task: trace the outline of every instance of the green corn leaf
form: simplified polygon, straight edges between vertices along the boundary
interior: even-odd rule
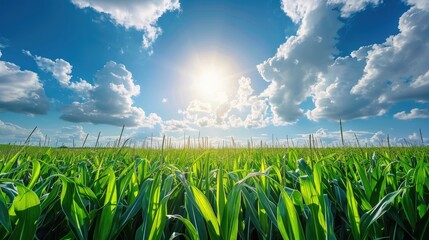
[[[153,182],[153,179],[147,179],[142,185],[136,199],[132,204],[128,206],[126,210],[122,215],[119,220],[120,224],[120,228],[118,229],[122,229],[138,212],[142,207],[144,197],[149,195],[150,190]]]
[[[352,185],[351,185],[350,181],[347,181],[346,191],[347,199],[347,212],[352,232],[353,238],[356,239],[360,239],[360,217],[359,215],[357,203],[353,193]]]
[[[245,213],[248,214],[248,217],[257,231],[258,231],[258,233],[265,237],[266,234],[258,218],[258,213],[254,206],[256,205],[257,198],[256,198],[255,194],[251,194],[246,188],[242,188],[242,194],[244,201],[244,206],[246,210]]]
[[[185,189],[185,194],[184,192],[185,198],[185,206],[188,216],[188,217],[197,230],[198,236],[201,239],[208,239],[207,231],[205,227],[205,224],[204,219],[195,202],[195,199],[192,193],[192,191],[189,182],[187,181],[183,172],[176,170],[175,169],[175,174],[177,178],[182,184],[182,185]]]
[[[302,158],[298,160],[298,166],[300,170],[301,171],[305,174],[309,176],[312,176],[313,174],[313,172],[310,166],[306,163],[304,159],[303,160]]]
[[[101,205],[101,202],[100,204],[99,200],[93,191],[89,187],[79,184],[75,183],[76,187],[76,189],[81,197],[84,197],[88,199],[92,202],[96,204],[97,205]]]
[[[217,181],[217,187],[216,185],[217,192],[216,196],[217,212],[217,216],[219,223],[220,221],[224,210],[226,199],[225,195],[224,186],[223,171],[222,167],[218,170]]]
[[[235,184],[231,192],[229,193],[227,203],[224,210],[221,222],[221,227],[223,236],[222,239],[228,239],[232,240],[237,239],[239,220],[239,214],[241,207],[241,185]]]
[[[365,171],[361,165],[361,164],[356,161],[354,161],[354,164],[356,168],[363,185],[367,201],[370,201],[371,195],[371,194],[373,191],[372,187],[371,186],[370,179],[368,179],[368,178]]]
[[[85,186],[89,186],[88,185],[90,182],[89,170],[88,170],[86,161],[83,161],[78,164],[78,170],[80,177],[78,179],[79,183],[80,183]]]
[[[28,188],[31,189],[32,189],[38,179],[40,175],[41,167],[40,163],[37,161],[33,161],[32,164],[32,177],[29,184],[28,183]]]
[[[429,211],[427,211],[425,215],[420,219],[416,226],[416,230],[415,233],[418,240],[422,240],[429,239]]]
[[[314,184],[312,180],[313,179],[306,175],[300,177],[301,191],[305,204],[309,207],[310,211],[311,218],[306,226],[306,235],[313,234],[319,239],[324,239],[326,236],[326,226],[325,219],[323,213],[324,206],[320,200],[316,190]]]
[[[106,193],[102,212],[101,217],[98,221],[94,233],[94,239],[99,239],[103,240],[105,239],[109,239],[110,234],[113,227],[117,225],[115,222],[115,218],[117,206],[117,196],[116,179],[114,171],[110,168],[107,172],[108,183],[105,192]]]
[[[128,203],[130,204],[134,203],[134,202],[138,196],[139,192],[139,188],[137,176],[133,170],[132,175],[130,182],[130,188],[128,196]]]
[[[361,227],[360,225],[361,237],[366,238],[370,230],[371,225],[374,223],[387,212],[390,207],[390,205],[394,200],[402,191],[402,189],[395,191],[388,194],[375,206],[368,212],[363,215],[361,219]]]
[[[207,222],[210,235],[211,239],[219,239],[220,237],[220,233],[219,224],[212,208],[209,202],[205,196],[199,189],[194,186],[191,185],[191,187],[192,193],[195,199],[195,203],[198,207],[203,217],[206,221]]]
[[[326,239],[335,240],[336,238],[334,228],[334,217],[333,215],[331,206],[330,201],[327,194],[324,194],[324,204],[325,208],[324,211],[326,226],[327,230],[326,235]]]
[[[75,183],[71,182],[66,179],[62,179],[63,184],[62,185],[62,190],[60,200],[61,206],[63,211],[66,216],[68,223],[76,238],[81,239],[87,239],[89,230],[89,215],[84,205],[79,193],[76,188]]]
[[[299,218],[294,205],[291,199],[286,192],[282,189],[279,201],[277,208],[277,219],[278,227],[283,239],[305,239],[304,234],[301,223],[300,224]]]
[[[167,218],[167,204],[169,197],[169,195],[161,199],[159,207],[156,212],[149,235],[149,239],[155,239],[153,240],[161,239],[166,222]]]
[[[427,168],[427,164],[425,167],[424,159],[420,159],[418,163],[416,168],[414,177],[416,186],[416,192],[419,194],[420,198],[424,198],[424,186],[426,179],[427,181],[427,176],[426,172],[428,167]]]
[[[196,229],[192,223],[187,219],[179,215],[167,215],[168,218],[172,218],[180,220],[184,225],[186,229],[190,239],[193,240],[199,240],[198,234]]]
[[[263,207],[267,214],[267,215],[271,222],[272,223],[277,227],[277,220],[275,216],[276,209],[276,205],[269,199],[265,191],[263,191],[262,186],[258,184],[255,180],[255,182],[257,193],[257,197],[258,195],[259,202]]]
[[[33,239],[35,235],[36,229],[36,225],[41,213],[40,202],[39,198],[34,192],[27,188],[23,186],[18,185],[18,193],[17,197],[13,201],[13,207],[15,212],[18,219],[18,222],[16,227],[12,233],[11,239]]]
[[[417,210],[417,206],[415,206],[416,198],[416,194],[415,187],[413,186],[406,186],[406,188],[405,188],[402,196],[401,203],[403,207],[405,215],[413,230],[416,228],[418,214]]]
[[[58,193],[59,195],[61,185],[57,184],[56,184],[46,198],[45,197],[41,204],[41,208],[42,212],[46,209],[50,207],[57,199],[58,201]]]
[[[5,227],[6,230],[9,234],[12,230],[12,227],[8,211],[7,204],[2,192],[0,190],[0,224]]]
[[[18,152],[14,154],[14,156],[8,160],[7,161],[5,165],[3,165],[3,167],[1,171],[1,173],[9,172],[12,168],[13,165],[15,164],[23,150],[24,150],[24,147],[22,147]]]
[[[197,210],[197,206],[195,206],[195,201],[192,195],[185,192],[185,206],[187,211],[188,217],[195,227],[197,231],[199,239],[206,239],[210,238],[208,236],[204,219],[201,213]]]

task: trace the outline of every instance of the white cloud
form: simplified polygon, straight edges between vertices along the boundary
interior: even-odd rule
[[[82,146],[82,142],[83,142],[87,134],[84,130],[82,126],[78,126],[74,125],[75,126],[69,126],[63,127],[58,131],[56,133],[56,141],[58,141],[60,145],[61,144],[71,145],[71,144],[75,143],[75,146]]]
[[[12,143],[16,141],[19,142],[24,143],[24,142],[32,131],[32,129],[27,129],[12,123],[4,122],[0,120],[0,141],[4,143],[8,143],[10,142]],[[41,131],[37,129],[33,134],[32,137],[33,140],[37,139],[44,139],[44,135]]]
[[[281,1],[283,11],[291,18],[293,22],[297,23],[301,21],[307,14],[315,9],[319,5],[321,1],[319,0],[304,0],[300,1],[286,0],[282,0],[282,3]]]
[[[133,28],[144,31],[143,40],[143,47],[149,49],[154,42],[162,32],[161,28],[157,26],[158,19],[164,14],[169,11],[174,11],[180,9],[180,4],[179,0],[143,0],[139,1],[131,0],[124,1],[108,0],[72,0],[73,3],[80,8],[91,8],[98,12],[108,15],[115,23],[123,26],[126,28]]]
[[[366,55],[371,47],[362,47],[359,50],[352,52],[350,56],[338,58],[335,61],[325,72],[319,74],[317,83],[312,86],[312,97],[315,108],[306,112],[307,118],[314,120],[325,118],[337,120],[342,119],[344,120],[358,118],[364,118],[369,116],[380,115],[385,113],[391,104],[387,103],[380,103],[374,96],[368,95],[363,95],[351,93],[351,89],[356,85],[363,73],[363,69],[366,63],[363,55]]]
[[[400,33],[390,37],[382,44],[374,44],[366,57],[366,63],[363,76],[352,90],[352,93],[366,95],[377,96],[380,102],[395,102],[403,100],[429,100],[429,72],[429,44],[427,40],[429,37],[429,9],[423,10],[413,6],[400,17],[399,26]]]
[[[369,139],[371,143],[376,144],[382,145],[383,142],[385,138],[386,138],[384,133],[382,132],[384,131],[378,131]]]
[[[60,85],[64,87],[68,86],[70,83],[71,76],[72,70],[72,65],[66,61],[62,59],[57,59],[53,60],[39,56],[35,55],[32,55],[30,51],[26,50],[23,50],[23,53],[33,58],[40,69],[46,72],[47,72],[51,73],[54,78],[59,81]]]
[[[161,127],[163,133],[182,132],[184,132],[197,131],[191,127],[187,121],[179,120],[167,120],[162,122]]]
[[[292,19],[297,18],[301,19],[301,23],[296,36],[289,37],[284,44],[279,47],[275,56],[258,65],[258,69],[263,78],[270,84],[263,94],[269,97],[271,109],[273,112],[274,118],[278,124],[285,122],[296,122],[303,114],[303,110],[299,105],[309,96],[311,86],[316,83],[318,73],[326,70],[329,65],[333,62],[333,56],[337,51],[335,47],[336,43],[337,31],[341,28],[342,24],[338,18],[338,13],[321,1],[283,1],[285,11]]]
[[[420,135],[418,135],[418,134],[414,132],[415,133],[413,133],[410,135],[408,135],[408,139],[412,141],[421,141]]]
[[[320,141],[322,141],[322,145],[326,146],[334,144],[338,146],[342,144],[341,136],[341,132],[337,130],[333,131],[325,128],[320,128],[314,132],[299,134],[296,135],[299,137],[291,138],[296,141],[305,142],[309,140],[309,135],[312,134],[315,140],[317,145],[320,146]],[[356,137],[357,137],[360,145],[362,146],[367,143],[371,143],[368,139],[374,136],[373,132],[364,131],[348,130],[344,130],[343,135],[344,141],[346,145],[357,145]]]
[[[64,113],[60,118],[72,122],[88,122],[96,124],[109,124],[119,126],[124,124],[129,127],[151,127],[160,122],[160,117],[153,113],[147,116],[141,108],[133,106],[133,97],[139,95],[140,91],[140,86],[135,84],[131,74],[124,65],[110,61],[100,70],[96,73],[94,81],[94,87],[90,90],[88,100],[81,102],[74,102],[65,108]]]
[[[417,8],[424,9],[428,10],[429,8],[429,2],[426,0],[408,0],[408,3],[412,5],[415,5]]]
[[[168,101],[168,99],[166,98],[162,98],[162,103],[167,103]]]
[[[410,113],[406,113],[405,111],[397,112],[399,113],[394,114],[394,117],[401,120],[408,120],[420,118],[429,118],[429,109],[425,109],[413,108],[415,109],[411,109]]]
[[[252,88],[250,78],[241,77],[238,81],[238,88],[230,97],[226,96],[222,102],[213,102],[209,103],[198,100],[192,100],[189,104],[186,110],[178,110],[183,115],[185,120],[200,127],[214,127],[224,129],[232,127],[235,128],[243,127],[248,128],[260,128],[268,126],[271,120],[271,119],[268,115],[268,105],[267,101],[264,97],[253,95],[254,89]]]
[[[342,17],[348,17],[352,14],[363,10],[369,5],[371,5],[375,6],[383,2],[381,1],[383,0],[328,0],[328,4],[337,4],[342,5],[341,9],[341,13]]]
[[[186,110],[191,113],[208,113],[212,112],[212,108],[210,104],[208,103],[203,102],[198,100],[192,100],[188,106]]]
[[[0,61],[0,111],[8,111],[20,113],[35,114],[45,114],[48,110],[49,106],[49,102],[45,94],[42,83],[36,73],[26,70],[21,70],[20,67],[12,63],[4,61]]]
[[[85,80],[81,79],[77,82],[71,82],[72,74],[71,76],[72,70],[72,65],[68,62],[63,59],[59,59],[51,60],[51,59],[35,55],[33,55],[29,50],[23,50],[23,53],[33,58],[38,66],[41,70],[52,74],[52,75],[59,83],[61,87],[67,88],[79,93],[80,97],[86,98],[88,93],[93,87],[93,86]]]
[[[295,22],[300,24],[296,36],[291,36],[278,49],[276,55],[258,66],[258,70],[264,79],[270,84],[262,95],[269,97],[272,112],[274,125],[279,125],[296,122],[305,112],[308,119],[316,120],[324,118],[333,119],[345,119],[364,118],[383,115],[395,104],[403,100],[420,101],[429,101],[429,44],[426,40],[429,36],[429,14],[427,1],[409,1],[411,8],[400,17],[398,27],[401,33],[388,37],[384,43],[364,46],[353,52],[348,56],[335,58],[336,51],[337,32],[343,25],[338,18],[340,13],[342,17],[348,17],[355,12],[364,10],[367,6],[375,6],[383,2],[376,0],[337,0],[319,1],[315,0],[297,1],[290,1],[284,0],[282,6],[285,12]],[[302,109],[301,104],[308,99],[312,100],[315,105],[314,109]]]
[[[66,87],[74,91],[79,94],[79,97],[84,99],[87,98],[90,91],[93,90],[94,86],[89,83],[85,80],[83,79],[81,79],[77,82],[72,82]]]

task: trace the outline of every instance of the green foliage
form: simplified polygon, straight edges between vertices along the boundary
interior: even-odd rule
[[[55,149],[28,147],[19,149],[2,145],[0,156],[0,239],[205,239],[429,239],[429,151],[428,147],[398,148],[371,148],[273,149],[269,148],[251,149],[144,149]]]

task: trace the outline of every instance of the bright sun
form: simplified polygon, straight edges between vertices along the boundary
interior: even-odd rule
[[[226,101],[233,85],[234,77],[231,65],[225,58],[221,58],[218,56],[214,57],[207,57],[204,62],[200,59],[193,64],[194,73],[192,77],[192,91],[194,96],[202,100],[220,102]]]
[[[226,85],[225,77],[221,70],[222,69],[217,69],[208,67],[210,68],[204,69],[202,69],[197,75],[194,80],[195,87],[197,91],[204,95],[211,95],[211,94],[220,92],[225,91]]]

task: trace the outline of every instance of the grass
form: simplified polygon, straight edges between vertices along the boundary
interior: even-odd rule
[[[385,148],[306,148],[216,149],[166,149],[162,150],[125,148],[85,149],[68,149],[33,147],[20,148],[2,145],[0,151],[0,237],[6,239],[241,239],[429,239],[429,147]]]

